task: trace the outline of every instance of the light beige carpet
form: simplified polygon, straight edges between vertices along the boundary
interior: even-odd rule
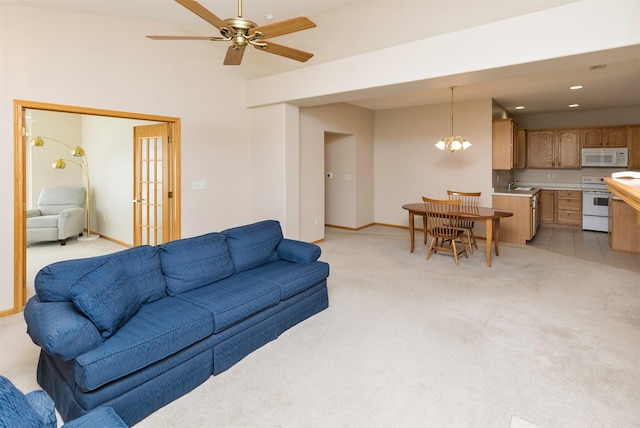
[[[640,276],[635,272],[580,260],[529,247],[501,244],[501,256],[494,259],[492,268],[486,267],[483,242],[475,254],[456,267],[451,255],[435,255],[425,262],[426,248],[419,244],[415,253],[409,253],[407,230],[377,227],[356,232],[328,229],[321,259],[331,263],[329,283],[330,308],[300,324],[224,372],[140,422],[139,427],[504,427],[640,427]],[[16,349],[0,351],[0,372],[33,388],[37,348],[29,344],[19,318],[0,319],[1,341],[11,340]]]

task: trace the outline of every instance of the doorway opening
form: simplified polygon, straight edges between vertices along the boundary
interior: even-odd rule
[[[27,276],[26,272],[27,262],[26,221],[28,173],[28,160],[27,151],[30,137],[27,133],[27,110],[41,110],[51,112],[57,112],[108,118],[130,119],[152,123],[164,123],[168,128],[168,141],[165,161],[167,170],[166,179],[163,187],[171,199],[165,212],[165,219],[169,226],[164,241],[179,239],[181,234],[180,227],[181,197],[180,192],[180,118],[73,106],[19,100],[14,100],[14,196],[15,200],[14,209],[14,278],[13,309],[0,312],[0,316],[10,315],[21,311],[27,299]],[[103,169],[116,175],[121,173],[117,165]],[[129,162],[133,165],[133,148],[128,155]],[[100,157],[92,158],[92,164],[100,163]],[[129,181],[134,182],[133,173]],[[130,141],[133,145],[133,134]],[[133,196],[130,203],[133,205]]]

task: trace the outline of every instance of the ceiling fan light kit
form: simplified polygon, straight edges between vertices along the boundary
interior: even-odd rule
[[[443,150],[447,150],[451,152],[468,149],[472,144],[460,136],[455,136],[454,131],[453,121],[454,117],[453,108],[453,93],[455,86],[451,86],[451,102],[450,106],[451,118],[451,134],[445,137],[439,141],[435,144],[436,148]]]
[[[274,43],[266,39],[316,27],[316,24],[306,17],[302,16],[260,26],[253,22],[242,17],[242,0],[238,0],[238,17],[222,20],[195,0],[174,0],[218,29],[222,37],[212,36],[145,36],[154,40],[197,40],[220,41],[230,41],[233,43],[229,46],[223,65],[240,65],[246,46],[251,45],[260,50],[302,62],[309,60],[314,54]]]

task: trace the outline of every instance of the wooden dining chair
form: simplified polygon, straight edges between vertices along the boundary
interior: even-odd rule
[[[429,233],[432,236],[426,257],[429,260],[431,253],[439,250],[447,252],[453,253],[456,265],[459,266],[458,255],[462,253],[468,259],[465,242],[461,239],[465,231],[457,226],[459,221],[459,209],[461,202],[460,200],[439,200],[423,197]],[[460,250],[456,243],[460,243]],[[449,246],[445,245],[449,242]]]
[[[463,192],[447,190],[447,193],[450,200],[460,200],[463,209],[471,211],[478,206],[481,192]],[[459,220],[458,227],[462,229],[466,232],[468,246],[471,254],[473,254],[473,248],[478,248],[475,236],[473,232],[474,224],[474,220]]]

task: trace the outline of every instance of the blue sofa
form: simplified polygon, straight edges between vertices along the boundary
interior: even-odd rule
[[[45,391],[39,390],[24,394],[6,377],[0,375],[0,427],[15,428],[54,428],[58,427],[53,401]],[[63,425],[63,428],[128,428],[111,407],[101,407]]]
[[[318,260],[321,248],[313,244],[283,238],[280,224],[272,219],[261,222],[154,246],[140,246],[109,255],[54,263],[40,270],[35,279],[36,295],[29,300],[24,310],[28,333],[35,344],[42,348],[37,369],[37,382],[51,395],[62,418],[66,421],[76,418],[97,407],[111,407],[129,425],[135,424],[151,413],[188,392],[214,375],[222,373],[254,350],[275,339],[287,329],[328,307],[327,279],[330,265]]]

